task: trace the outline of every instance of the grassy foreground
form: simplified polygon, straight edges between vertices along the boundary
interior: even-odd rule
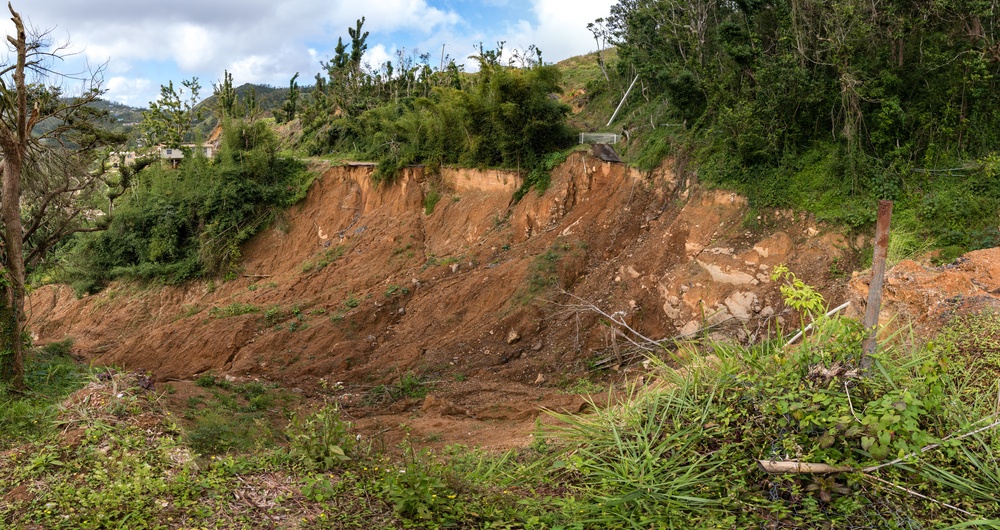
[[[140,374],[80,367],[68,357],[66,343],[37,351],[30,368],[31,396],[0,395],[0,527],[9,528],[791,528],[1000,528],[1000,479],[997,375],[1000,371],[1000,314],[986,313],[957,318],[931,341],[894,338],[895,347],[884,348],[871,372],[859,373],[854,364],[861,333],[857,322],[821,316],[805,342],[789,347],[774,341],[748,349],[722,344],[710,345],[706,353],[651,364],[649,375],[625,385],[587,415],[559,415],[558,427],[540,433],[532,447],[495,455],[457,446],[435,454],[410,445],[385,449],[377,440],[357,436],[332,404],[303,410],[289,392],[261,383],[234,384],[208,376],[197,381],[205,395],[191,398],[183,411],[165,409],[169,387],[155,388]],[[822,463],[850,469],[826,474],[767,474],[757,460]],[[788,276],[787,302],[807,314],[823,314],[820,296]]]

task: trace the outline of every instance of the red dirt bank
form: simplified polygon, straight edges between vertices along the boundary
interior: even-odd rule
[[[851,240],[798,214],[773,210],[751,218],[744,199],[729,192],[706,190],[664,168],[648,175],[580,153],[575,153],[553,173],[551,187],[542,195],[533,192],[511,207],[511,195],[521,182],[512,172],[443,169],[442,176],[426,177],[420,168],[408,169],[394,184],[373,185],[368,167],[328,167],[316,181],[305,202],[290,209],[285,220],[244,247],[243,276],[229,282],[198,282],[180,287],[151,288],[117,285],[97,295],[77,300],[67,286],[45,286],[30,296],[31,328],[40,343],[71,337],[81,358],[151,372],[157,380],[188,380],[208,371],[237,378],[275,381],[310,392],[335,392],[362,428],[373,431],[407,422],[415,434],[443,431],[447,440],[492,447],[526,443],[539,407],[579,409],[583,400],[561,389],[596,360],[611,355],[610,333],[595,314],[568,309],[566,290],[610,313],[618,311],[645,336],[661,338],[705,330],[739,340],[750,341],[784,318],[777,286],[768,279],[770,268],[782,262],[838,304],[847,293],[837,268],[852,264]],[[427,400],[403,400],[387,406],[360,407],[360,397],[376,385],[395,382],[408,370],[435,383]],[[434,187],[442,197],[430,215],[424,213],[425,196]]]

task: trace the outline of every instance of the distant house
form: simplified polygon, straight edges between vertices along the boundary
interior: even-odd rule
[[[160,158],[168,160],[178,160],[184,158],[183,150],[179,148],[175,148],[159,147],[160,154]]]
[[[214,147],[210,145],[185,144],[180,148],[170,148],[162,146],[159,147],[160,158],[164,160],[170,160],[172,167],[176,168],[180,161],[184,156],[184,151],[189,150],[192,152],[201,152],[205,157],[210,158],[214,155]]]

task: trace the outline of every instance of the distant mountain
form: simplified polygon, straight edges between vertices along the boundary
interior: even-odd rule
[[[102,99],[99,99],[92,103],[92,106],[98,109],[107,111],[111,122],[117,125],[128,126],[133,126],[142,122],[142,112],[147,109],[132,107],[119,103]]]
[[[289,87],[277,87],[266,85],[246,83],[236,88],[236,93],[242,103],[248,96],[254,90],[257,103],[260,108],[266,115],[270,115],[271,111],[280,108],[288,97]],[[197,106],[208,111],[214,110],[216,102],[216,97],[212,95],[200,102]],[[300,97],[308,93],[312,90],[312,86],[300,87]]]

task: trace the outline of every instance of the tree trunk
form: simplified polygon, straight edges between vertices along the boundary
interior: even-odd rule
[[[29,120],[25,72],[28,49],[25,29],[20,15],[8,4],[16,30],[16,37],[8,36],[7,40],[16,49],[17,61],[13,74],[15,101],[13,123],[0,127],[0,149],[3,159],[0,163],[0,213],[0,237],[4,245],[2,256],[3,276],[0,280],[2,295],[0,299],[0,377],[15,390],[24,390],[24,342],[22,337],[25,326],[24,300],[25,296],[25,269],[23,247],[23,231],[20,208],[21,190],[21,173],[37,108]]]
[[[2,194],[0,194],[0,221],[3,225],[2,238],[4,244],[3,261],[3,277],[0,281],[2,292],[0,299],[0,367],[0,379],[5,381],[15,390],[24,390],[24,342],[22,337],[25,326],[24,300],[25,296],[24,282],[25,272],[23,253],[22,228],[19,200],[20,196],[20,167],[15,157],[6,156],[2,163]]]

